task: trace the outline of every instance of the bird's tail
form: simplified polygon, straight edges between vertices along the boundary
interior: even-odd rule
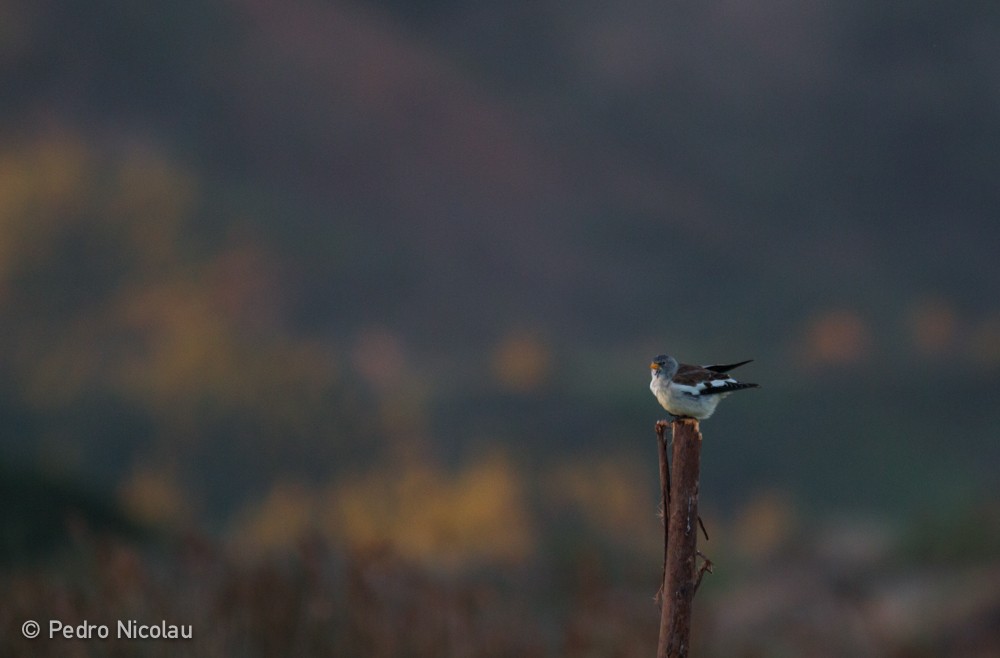
[[[753,359],[737,362],[739,363],[720,365],[713,365],[705,366],[706,369],[716,373],[723,374],[753,361]]]

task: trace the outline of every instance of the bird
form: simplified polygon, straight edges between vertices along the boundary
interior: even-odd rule
[[[704,420],[713,414],[721,399],[735,391],[759,387],[754,383],[740,382],[727,374],[729,371],[751,362],[753,359],[731,364],[699,366],[695,365],[681,364],[674,358],[664,353],[655,357],[650,365],[651,371],[650,390],[669,415],[669,422],[685,418]]]

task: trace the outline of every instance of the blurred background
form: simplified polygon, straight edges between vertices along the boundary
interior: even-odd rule
[[[716,565],[696,601],[694,639],[698,656],[1000,656],[1000,222],[1000,5],[990,2],[732,1],[583,3],[362,0],[187,0],[147,5],[117,0],[1,1],[0,8],[0,577],[0,653],[11,655],[642,656],[655,651],[661,552],[654,422],[664,414],[647,389],[650,357],[665,351],[694,364],[756,359],[737,374],[763,388],[732,396],[704,426],[701,505],[710,540],[700,546]],[[181,644],[22,639],[24,619],[193,624],[195,639]]]

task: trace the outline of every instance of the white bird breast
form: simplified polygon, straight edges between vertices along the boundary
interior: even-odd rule
[[[650,385],[651,390],[658,401],[670,413],[677,416],[689,416],[702,420],[707,418],[713,414],[719,402],[726,394],[716,394],[703,396],[698,388],[671,382],[661,382],[654,375]]]

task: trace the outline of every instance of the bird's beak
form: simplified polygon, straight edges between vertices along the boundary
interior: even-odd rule
[[[661,367],[658,363],[654,362],[650,363],[650,368],[653,370],[659,370]]]

